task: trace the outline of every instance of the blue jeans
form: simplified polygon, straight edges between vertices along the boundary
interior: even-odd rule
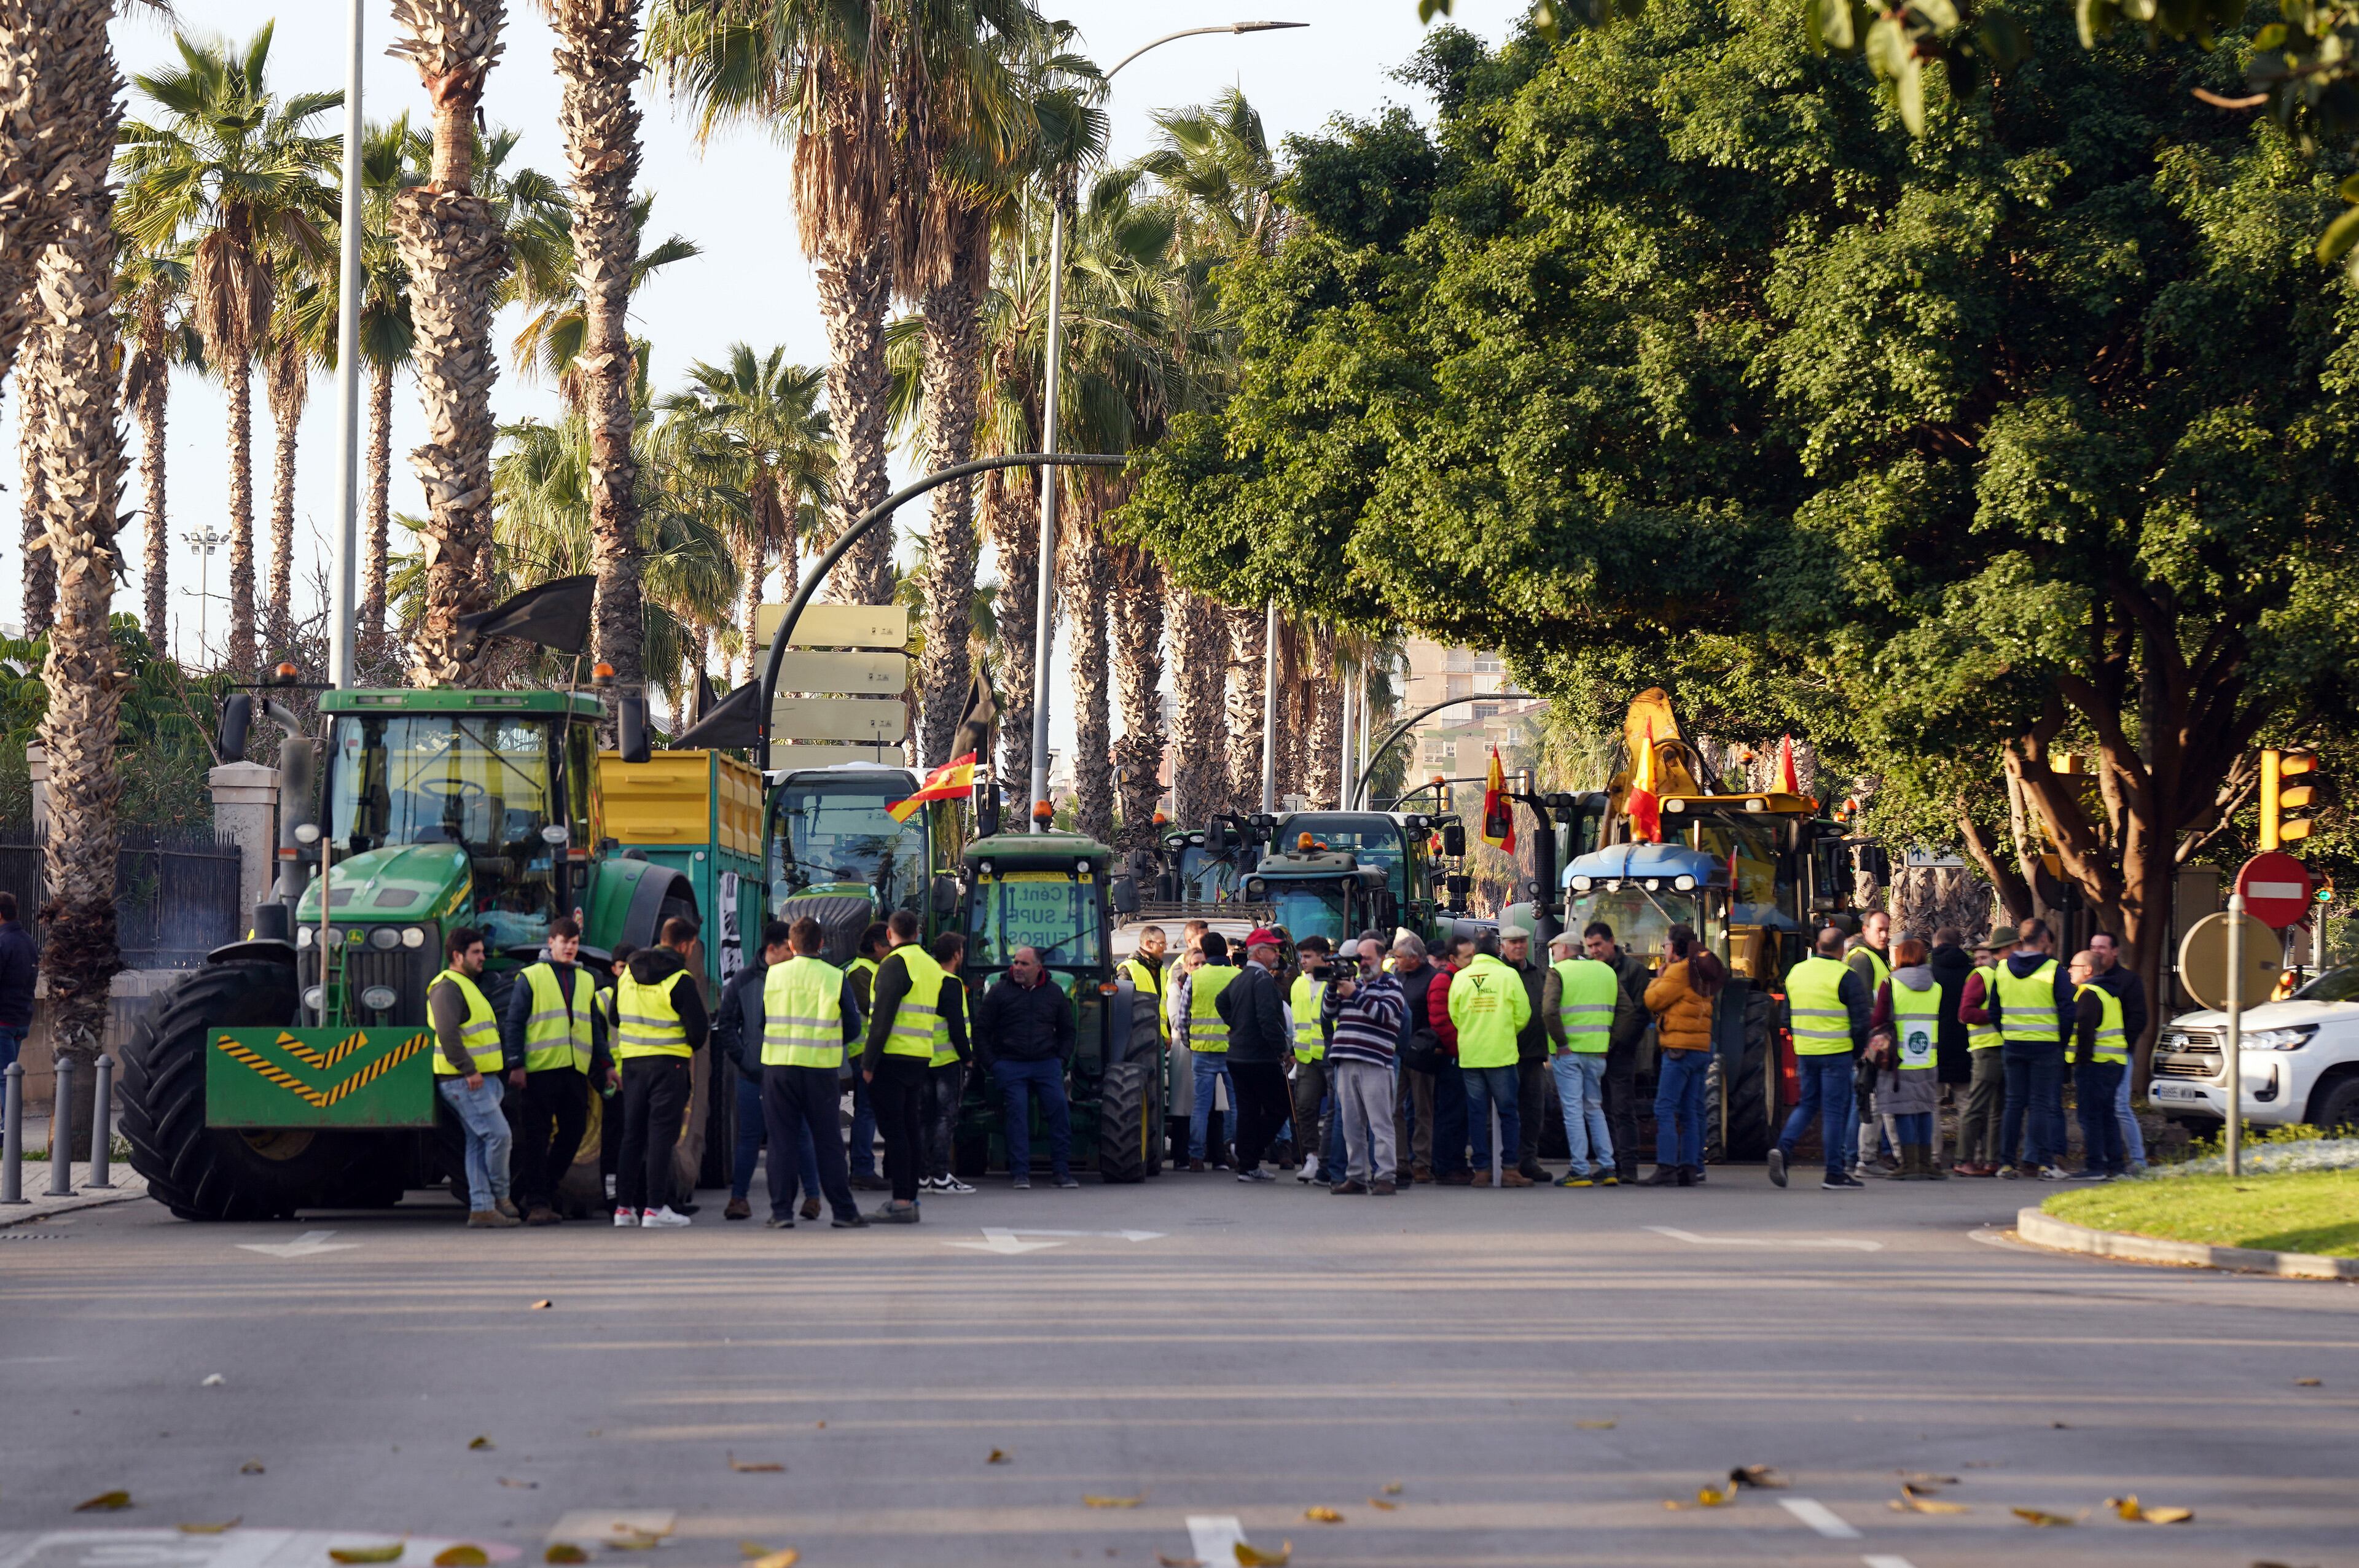
[[[2084,1167],[2110,1175],[2122,1174],[2127,1167],[2117,1105],[2122,1086],[2127,1076],[2126,1064],[2092,1062],[2074,1066],[2078,1117],[2084,1141]]]
[[[1497,1106],[1503,1171],[1516,1169],[1520,1143],[1516,1066],[1510,1065],[1505,1066],[1460,1069],[1464,1093],[1464,1113],[1473,1152],[1473,1170],[1486,1178],[1491,1163],[1491,1107]],[[1440,1165],[1440,1149],[1437,1143],[1435,1162]]]
[[[1932,1112],[1898,1113],[1892,1118],[1899,1141],[1904,1146],[1930,1146],[1935,1118]]]
[[[1704,1095],[1711,1053],[1705,1050],[1661,1052],[1655,1114],[1658,1121],[1658,1165],[1701,1167],[1703,1154]]]
[[[1011,1176],[1028,1178],[1031,1166],[1030,1105],[1032,1097],[1038,1095],[1049,1139],[1051,1173],[1059,1179],[1070,1174],[1071,1132],[1069,1108],[1063,1086],[1064,1066],[1060,1060],[1024,1062],[1001,1059],[992,1063],[992,1074],[1005,1102],[1005,1137]]]
[[[1451,1059],[1444,1058],[1433,1077],[1433,1127],[1431,1141],[1431,1167],[1436,1179],[1469,1169],[1466,1159],[1469,1122],[1463,1070]]]
[[[737,1130],[733,1161],[732,1197],[748,1199],[756,1165],[766,1138],[762,1083],[745,1078],[737,1072]],[[817,1156],[807,1132],[798,1123],[797,1135],[799,1173],[804,1193],[815,1195],[821,1192]]]
[[[2066,1142],[2061,1100],[2064,1053],[2060,1042],[2006,1042],[2001,1046],[2006,1080],[2006,1098],[2002,1121],[2001,1159],[2014,1160],[2020,1147],[2023,1162],[2049,1167],[2060,1163]]]
[[[465,1079],[455,1076],[438,1076],[437,1083],[441,1098],[451,1109],[465,1135],[464,1165],[472,1211],[493,1209],[497,1200],[508,1196],[511,1129],[502,1111],[502,1082],[496,1074],[485,1074],[479,1088],[468,1089]]]
[[[856,1074],[853,1077],[853,1109],[850,1133],[849,1174],[866,1180],[877,1179],[876,1151],[877,1125],[869,1084]]]
[[[1615,1162],[1603,1100],[1606,1055],[1602,1052],[1562,1052],[1552,1055],[1550,1065],[1559,1095],[1567,1139],[1571,1175],[1586,1176],[1614,1172]]]
[[[2146,1162],[2146,1150],[2142,1131],[2132,1107],[2132,1075],[2125,1069],[2120,1076],[2114,1107],[2124,1153],[2129,1166],[2143,1166]]]
[[[1213,1108],[1213,1082],[1227,1084],[1229,1108],[1223,1125],[1234,1139],[1236,1123],[1236,1096],[1225,1053],[1192,1052],[1192,1097],[1190,1116],[1189,1157],[1192,1162],[1206,1159],[1207,1123]]]
[[[1857,1126],[1854,1115],[1854,1055],[1847,1052],[1824,1054],[1797,1054],[1796,1061],[1800,1098],[1779,1137],[1777,1149],[1789,1159],[1815,1114],[1819,1118],[1827,1176],[1840,1176],[1846,1158],[1845,1131]]]
[[[16,1063],[23,1042],[28,1031],[28,1026],[0,1025],[0,1072],[5,1072],[6,1067]]]

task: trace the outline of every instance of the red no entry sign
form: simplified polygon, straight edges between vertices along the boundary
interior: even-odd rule
[[[2306,867],[2292,856],[2277,851],[2263,851],[2247,861],[2238,874],[2235,890],[2245,897],[2246,913],[2274,929],[2282,930],[2299,923],[2308,912],[2312,883]]]

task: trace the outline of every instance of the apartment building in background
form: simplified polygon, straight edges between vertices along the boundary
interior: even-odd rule
[[[1497,652],[1448,647],[1426,639],[1412,637],[1405,641],[1408,672],[1402,711],[1414,713],[1444,702],[1469,699],[1422,720],[1411,732],[1408,778],[1412,788],[1437,776],[1454,779],[1479,776],[1486,771],[1490,750],[1495,746],[1508,767],[1516,765],[1518,749],[1538,743],[1538,720],[1546,702],[1519,693]]]

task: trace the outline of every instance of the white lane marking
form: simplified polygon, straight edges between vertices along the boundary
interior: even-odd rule
[[[1884,1243],[1865,1239],[1828,1237],[1774,1236],[1768,1237],[1734,1237],[1706,1236],[1670,1227],[1647,1226],[1642,1228],[1692,1244],[1720,1246],[1814,1248],[1832,1248],[1870,1251],[1882,1250]]]
[[[1913,1564],[1902,1556],[1869,1554],[1863,1557],[1862,1562],[1865,1568],[1914,1568]]]
[[[323,1253],[357,1248],[360,1243],[331,1243],[326,1239],[337,1233],[332,1230],[306,1231],[294,1242],[269,1244],[236,1244],[243,1249],[286,1259],[313,1256]]]
[[[1824,1538],[1843,1540],[1859,1540],[1862,1533],[1821,1504],[1810,1498],[1788,1498],[1779,1500],[1784,1509]]]
[[[1210,1568],[1230,1568],[1236,1563],[1235,1547],[1247,1541],[1240,1520],[1237,1516],[1189,1516],[1185,1522],[1190,1537],[1192,1556]]]
[[[565,1511],[546,1533],[545,1541],[551,1544],[561,1541],[590,1547],[617,1538],[651,1537],[660,1539],[669,1537],[677,1526],[677,1513],[673,1510],[611,1510],[592,1509]]]
[[[948,1241],[942,1245],[1012,1256],[1065,1245],[1064,1239],[1030,1241],[1020,1239],[1025,1237],[1046,1237],[1066,1238],[1121,1238],[1134,1243],[1160,1238],[1165,1234],[1134,1230],[1096,1231],[985,1227],[983,1241]]]

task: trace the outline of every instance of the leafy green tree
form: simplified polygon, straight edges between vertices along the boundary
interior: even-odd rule
[[[2189,95],[2208,65],[2119,41],[2080,51],[2055,22],[2028,23],[2037,50],[2006,83],[1915,139],[1891,135],[1896,110],[1854,70],[1815,58],[1782,16],[1668,0],[1623,26],[1485,55],[1439,40],[1422,66],[1448,68],[1424,222],[1395,241],[1310,218],[1273,259],[1235,268],[1227,284],[1245,337],[1238,393],[1219,416],[1184,417],[1146,470],[1124,527],[1158,534],[1179,577],[1215,594],[1273,584],[1297,608],[1506,651],[1535,687],[1600,715],[1660,679],[1700,728],[1733,740],[1808,733],[1835,767],[1914,776],[1975,845],[2003,767],[2081,892],[2158,975],[2173,868],[2234,805],[2255,741],[2348,723],[2354,705],[2352,546],[2359,538],[2354,293],[2310,265],[2309,238],[2334,202],[2334,181],[2273,127],[2228,120]],[[1398,161],[1400,128],[1377,122],[1295,149],[1331,190],[1351,189],[1355,157]],[[2065,751],[2086,757],[2093,788],[2057,768]]]

